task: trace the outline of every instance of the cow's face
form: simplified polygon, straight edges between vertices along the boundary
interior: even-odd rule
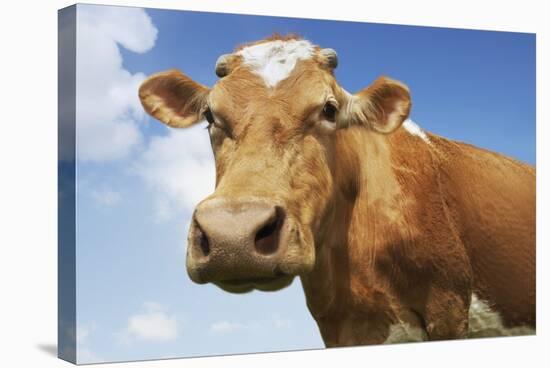
[[[315,48],[309,42],[291,39],[265,42],[246,47],[235,53],[221,57],[216,66],[216,73],[222,77],[211,90],[177,71],[169,71],[156,74],[147,79],[140,88],[140,97],[146,111],[169,126],[181,128],[206,120],[216,163],[216,190],[196,207],[188,236],[187,269],[192,280],[199,283],[213,282],[225,290],[233,292],[246,292],[255,288],[267,291],[280,289],[290,284],[294,277],[308,272],[314,267],[316,247],[330,218],[338,180],[335,176],[338,165],[336,138],[339,130],[356,124],[385,134],[394,131],[409,114],[410,104],[408,90],[398,82],[383,78],[353,96],[339,86],[333,74],[337,59],[334,50]]]

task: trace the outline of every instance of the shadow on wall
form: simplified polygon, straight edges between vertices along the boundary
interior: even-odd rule
[[[57,357],[57,353],[58,353],[56,344],[39,344],[35,347],[39,350],[40,350],[45,353],[54,357]]]

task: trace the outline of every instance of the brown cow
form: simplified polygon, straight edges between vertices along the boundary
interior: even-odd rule
[[[206,119],[216,163],[216,190],[195,209],[188,240],[187,267],[191,279],[198,283],[212,282],[227,291],[241,293],[254,289],[273,291],[288,286],[296,275],[301,278],[309,310],[317,322],[326,346],[334,346],[535,333],[535,168],[501,155],[425,132],[408,119],[411,105],[409,91],[402,83],[383,77],[352,96],[337,83],[333,73],[338,61],[333,49],[322,49],[299,37],[273,37],[241,47],[219,59],[215,71],[221,78],[211,90],[176,70],[151,75],[138,91],[145,111],[171,127],[182,128]]]

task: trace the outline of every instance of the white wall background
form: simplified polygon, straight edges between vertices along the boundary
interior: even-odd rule
[[[4,2],[1,13],[0,34],[2,38],[0,90],[1,98],[0,173],[0,367],[62,367],[70,365],[55,358],[57,285],[56,223],[57,107],[57,9],[73,4],[67,0]],[[538,193],[538,337],[529,337],[339,349],[320,351],[252,355],[136,363],[127,363],[133,367],[217,367],[223,364],[242,367],[319,366],[338,366],[356,363],[363,366],[388,366],[407,365],[433,367],[495,366],[499,367],[544,366],[549,361],[550,320],[546,312],[550,309],[548,288],[550,255],[547,245],[550,239],[550,231],[543,221],[548,222],[550,180],[548,147],[550,114],[549,105],[550,28],[544,1],[537,0],[507,1],[455,1],[399,0],[370,2],[353,0],[298,2],[294,0],[263,1],[253,0],[218,1],[214,0],[92,1],[87,2],[178,9],[220,11],[238,13],[365,21],[385,23],[531,32],[537,32],[537,74],[538,157],[537,161]]]

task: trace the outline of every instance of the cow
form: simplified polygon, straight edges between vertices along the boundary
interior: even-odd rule
[[[206,120],[215,162],[216,180],[215,192],[196,205],[189,230],[186,266],[190,278],[198,284],[212,283],[229,292],[276,291],[289,285],[296,276],[300,277],[308,307],[327,347],[535,333],[535,168],[506,156],[429,133],[410,120],[411,98],[407,85],[383,76],[361,91],[351,95],[334,79],[338,58],[334,49],[323,48],[295,35],[272,37],[242,45],[217,60],[215,71],[219,79],[210,89],[175,69],[151,75],[139,87],[139,97],[146,112],[172,128],[185,128]]]

